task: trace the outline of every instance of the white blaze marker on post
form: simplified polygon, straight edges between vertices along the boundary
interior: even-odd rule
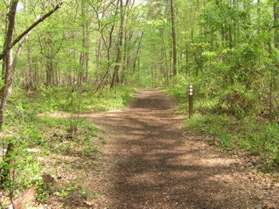
[[[189,109],[188,108],[189,114],[189,118],[191,118],[193,114],[193,86],[191,83],[189,86],[189,93],[188,102],[189,102],[188,107]]]

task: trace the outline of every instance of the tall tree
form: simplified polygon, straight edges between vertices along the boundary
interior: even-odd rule
[[[2,74],[2,84],[3,86],[0,91],[0,95],[1,99],[0,104],[0,129],[2,129],[4,118],[4,112],[10,90],[12,83],[12,68],[13,63],[12,60],[12,51],[13,37],[15,26],[15,20],[18,2],[18,0],[11,0],[10,3],[9,10],[6,21],[7,21],[6,25],[7,25],[5,38],[4,39],[3,55]]]
[[[278,30],[279,26],[279,0],[274,0],[273,8],[274,24],[274,43],[276,48],[279,49],[279,28]]]
[[[87,19],[87,13],[88,13],[86,8],[88,7],[86,0],[81,0],[81,8],[82,34],[82,47],[80,55],[80,69],[78,82],[80,84],[88,79],[88,73],[89,55],[89,23]]]
[[[170,6],[171,16],[172,34],[172,65],[173,75],[176,76],[177,74],[177,42],[176,25],[176,7],[175,0],[170,0]]]
[[[118,37],[118,41],[116,55],[116,59],[115,66],[112,79],[111,86],[112,87],[113,87],[118,83],[120,82],[120,73],[122,73],[123,67],[123,50],[124,32],[125,15],[124,6],[124,0],[119,0],[119,4],[120,4],[119,8],[120,12],[120,25]]]
[[[12,55],[12,46],[13,36],[15,27],[16,9],[17,11],[18,0],[11,0],[10,3],[9,10],[6,21],[7,28],[6,29],[6,34],[4,40],[3,56],[2,75],[2,83],[3,87],[1,89],[0,94],[1,98],[0,105],[0,128],[2,131],[4,119],[4,113],[8,97],[12,83],[12,73],[13,68]],[[9,179],[10,175],[10,170],[11,169],[6,166],[2,169],[0,176],[0,184],[2,184]],[[8,166],[11,162],[11,157],[10,155],[13,149],[13,144],[9,142],[7,149],[7,150],[4,161],[5,160]]]

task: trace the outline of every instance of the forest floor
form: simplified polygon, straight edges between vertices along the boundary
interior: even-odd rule
[[[102,130],[106,143],[102,149],[102,156],[98,165],[98,169],[87,176],[84,180],[96,193],[93,200],[84,205],[68,204],[67,208],[123,209],[242,209],[279,208],[279,181],[269,175],[258,172],[246,159],[235,155],[222,152],[218,147],[209,145],[208,141],[210,137],[199,136],[184,128],[184,117],[175,113],[175,100],[158,90],[142,90],[137,93],[128,108],[118,112],[84,113],[80,115],[91,120]]]

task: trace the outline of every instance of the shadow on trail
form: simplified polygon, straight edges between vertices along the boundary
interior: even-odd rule
[[[254,195],[248,192],[240,185],[233,185],[225,178],[236,171],[242,172],[240,168],[237,169],[238,163],[232,159],[225,159],[221,162],[218,154],[206,151],[204,144],[201,139],[190,136],[185,136],[181,126],[183,119],[175,117],[172,110],[173,102],[168,98],[157,91],[140,93],[134,101],[133,101],[129,109],[125,111],[117,113],[109,113],[102,115],[92,116],[92,120],[108,132],[111,139],[107,147],[106,155],[112,165],[106,178],[110,178],[111,185],[106,192],[111,201],[109,209],[235,209],[250,208],[249,206],[257,204],[258,200]]]

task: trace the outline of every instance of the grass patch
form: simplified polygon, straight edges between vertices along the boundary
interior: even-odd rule
[[[73,93],[72,89],[64,88],[57,88],[43,89],[39,91],[27,96],[25,92],[19,89],[15,90],[9,101],[9,108],[13,114],[22,113],[22,111],[28,109],[32,109],[29,113],[35,112],[40,113],[60,111],[71,112],[76,111],[76,108],[74,111],[73,106],[78,106],[78,110],[83,112],[88,111],[108,111],[118,109],[123,107],[127,105],[131,98],[134,89],[124,87],[120,87],[115,90],[111,90],[107,89],[101,92],[97,93],[90,89],[83,89]],[[70,101],[72,97],[74,101]],[[26,114],[26,111],[23,112]]]
[[[202,114],[197,113],[190,119],[185,122],[185,126],[194,130],[205,134],[209,134],[217,138],[220,146],[225,150],[242,149],[246,151],[252,155],[259,156],[265,170],[271,170],[279,166],[279,126],[275,123],[267,123],[259,122],[252,118],[248,117],[242,120],[236,120],[235,118],[224,115]]]
[[[227,150],[232,150],[231,135],[228,131],[229,129],[229,118],[225,116],[219,116],[209,115],[205,116],[201,114],[195,114],[191,119],[187,120],[186,125],[187,128],[190,128],[196,131],[199,131],[205,134],[209,134],[219,139],[219,143],[223,148]]]

